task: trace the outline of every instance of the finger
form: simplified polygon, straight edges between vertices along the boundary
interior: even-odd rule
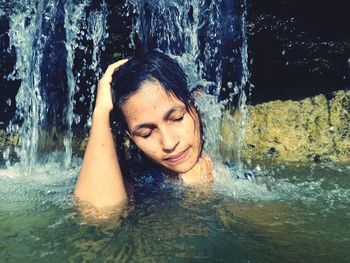
[[[106,70],[105,73],[105,75],[112,75],[116,69],[117,69],[121,66],[128,61],[127,57],[126,59],[123,59],[118,61],[114,63],[109,65]]]
[[[122,59],[124,60],[120,60],[114,63],[109,65],[106,70],[104,75],[102,77],[100,81],[103,83],[111,83],[112,81],[112,76],[115,71],[116,70],[121,66],[129,60],[127,59]]]

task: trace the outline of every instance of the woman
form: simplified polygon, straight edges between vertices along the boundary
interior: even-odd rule
[[[176,62],[160,52],[152,51],[141,56],[135,57],[129,60],[125,59],[110,65],[99,82],[98,91],[89,140],[75,191],[75,195],[78,199],[98,208],[112,207],[126,202],[132,193],[132,188],[122,174],[110,125],[110,115],[116,114],[118,119],[118,127],[124,130],[139,149],[159,170],[165,176],[181,179],[185,184],[199,184],[213,181],[211,158],[202,154],[203,142],[200,116],[194,104],[193,96],[188,90],[186,75]]]

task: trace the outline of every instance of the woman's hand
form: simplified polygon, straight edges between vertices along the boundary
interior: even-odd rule
[[[96,110],[101,110],[105,111],[109,113],[113,108],[113,105],[111,93],[111,85],[113,73],[121,66],[129,60],[127,59],[122,59],[108,66],[108,67],[101,79],[99,80],[97,94],[95,109]]]

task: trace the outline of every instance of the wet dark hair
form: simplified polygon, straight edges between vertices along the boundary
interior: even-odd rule
[[[146,81],[152,81],[157,80],[166,91],[172,94],[184,103],[188,110],[191,105],[194,105],[194,100],[192,95],[189,90],[187,82],[187,76],[177,62],[168,56],[158,51],[151,51],[134,57],[129,60],[123,65],[113,74],[111,87],[112,99],[116,114],[122,115],[121,108],[123,104],[127,101],[130,96],[137,92]],[[125,120],[119,119],[122,125],[125,126]]]

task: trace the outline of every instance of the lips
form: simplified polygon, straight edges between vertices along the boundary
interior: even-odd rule
[[[189,148],[186,149],[175,155],[167,158],[165,160],[173,164],[176,164],[182,162],[186,158]]]

